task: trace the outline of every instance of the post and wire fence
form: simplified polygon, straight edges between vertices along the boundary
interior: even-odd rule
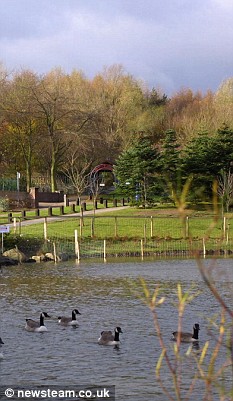
[[[45,218],[39,223],[28,226],[21,223],[20,219],[14,220],[13,225],[14,233],[28,239],[32,238],[43,240],[43,249],[58,254],[64,253],[69,257],[74,257],[79,260],[85,258],[91,258],[95,257],[105,259],[112,257],[138,256],[142,258],[149,256],[157,257],[192,256],[198,252],[202,255],[233,255],[233,222],[231,218],[223,217],[213,224],[213,217],[194,217],[186,216],[183,220],[176,216],[146,216],[140,217],[120,216],[92,216],[63,216],[56,219]]]

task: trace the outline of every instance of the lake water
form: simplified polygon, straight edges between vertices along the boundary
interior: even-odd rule
[[[56,264],[50,263],[5,267],[0,273],[0,308],[1,312],[0,325],[0,335],[5,343],[1,350],[4,354],[4,359],[0,360],[1,384],[8,387],[26,386],[56,385],[60,388],[67,386],[116,385],[116,400],[149,401],[163,401],[167,400],[155,378],[155,367],[161,351],[154,327],[151,313],[143,302],[129,290],[128,281],[143,277],[151,288],[160,283],[165,286],[163,293],[167,299],[159,310],[159,319],[165,343],[170,350],[174,343],[170,340],[172,331],[177,330],[176,287],[179,281],[186,290],[192,283],[202,293],[188,305],[184,316],[183,327],[184,331],[192,331],[192,327],[195,322],[200,323],[200,350],[194,350],[198,355],[206,340],[210,340],[209,357],[214,343],[214,339],[208,329],[208,319],[220,311],[218,304],[204,284],[196,264],[195,260],[126,260],[117,259],[104,263],[97,261],[68,262]],[[221,259],[214,262],[216,285],[223,295],[229,306],[233,308],[233,259]],[[120,326],[123,332],[119,348],[99,346],[97,342],[101,330],[113,330],[115,326]],[[43,333],[30,333],[24,330],[26,317],[38,319],[41,311],[45,311],[53,317],[45,322],[49,332]],[[70,315],[73,308],[78,308],[82,315],[77,317],[80,323],[78,328],[62,328],[57,323],[57,315]],[[182,386],[183,394],[186,394],[189,381],[188,372],[192,375],[194,368],[193,358],[185,356],[184,365],[185,377]],[[201,400],[203,395],[204,387],[200,382],[194,390],[194,395]],[[167,388],[171,388],[171,378],[164,366],[163,378]],[[226,378],[227,385],[232,385],[232,373],[230,368]],[[208,267],[212,265],[213,261],[208,259],[203,262]],[[182,343],[182,351],[184,355],[189,346]],[[220,354],[220,364],[226,355]],[[213,400],[219,399],[216,391]]]

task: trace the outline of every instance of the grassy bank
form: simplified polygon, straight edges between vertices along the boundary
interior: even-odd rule
[[[77,233],[80,252],[84,256],[101,256],[105,253],[112,256],[164,255],[184,255],[192,254],[198,250],[205,253],[231,254],[233,248],[232,244],[233,232],[233,215],[229,214],[214,221],[211,212],[188,210],[185,218],[181,218],[175,208],[158,208],[145,210],[136,208],[121,209],[116,207],[113,212],[106,210],[91,213],[91,215],[84,215],[83,220],[80,216],[54,215],[55,218],[46,219],[42,218],[29,225],[25,225],[18,223],[4,239],[4,245],[5,249],[16,245],[30,255],[45,249],[52,251],[55,244],[59,252],[65,252],[73,256],[75,252],[75,229]],[[91,204],[87,210],[91,210]]]

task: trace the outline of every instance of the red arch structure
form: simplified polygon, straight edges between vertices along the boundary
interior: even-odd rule
[[[113,163],[107,161],[98,165],[91,171],[90,176],[91,180],[93,180],[96,176],[97,175],[101,172],[106,172],[104,171],[113,172]]]
[[[108,161],[106,161],[98,165],[91,171],[90,175],[90,179],[91,185],[95,184],[96,180],[97,180],[100,173],[103,172],[111,172],[113,175],[113,163]]]
[[[91,171],[90,175],[91,177],[97,174],[102,171],[108,171],[113,172],[113,163],[106,161],[108,162],[104,162],[98,165]]]

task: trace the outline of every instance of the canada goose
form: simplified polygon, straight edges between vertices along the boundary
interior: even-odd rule
[[[3,342],[1,336],[0,339],[0,346],[3,344],[5,343]],[[0,351],[0,359],[3,359],[4,358],[2,353]]]
[[[75,310],[72,310],[72,317],[59,316],[58,319],[58,323],[63,326],[78,326],[78,322],[76,318],[77,313],[78,314],[81,315],[81,314],[77,309],[73,309]]]
[[[183,332],[180,333],[180,341],[183,342],[198,342],[198,336],[200,328],[198,323],[195,323],[193,327],[193,333]],[[178,338],[178,332],[174,332],[172,333],[173,335],[172,340],[177,340]]]
[[[40,320],[39,322],[35,321],[32,319],[26,319],[26,323],[25,328],[27,331],[34,332],[44,332],[48,330],[44,324],[44,319],[45,317],[49,318],[50,317],[46,312],[42,312],[40,315]]]
[[[123,333],[120,327],[116,327],[114,331],[114,336],[112,332],[113,331],[102,331],[101,334],[100,338],[98,340],[98,344],[103,345],[117,345],[120,343],[119,336],[120,333]]]

